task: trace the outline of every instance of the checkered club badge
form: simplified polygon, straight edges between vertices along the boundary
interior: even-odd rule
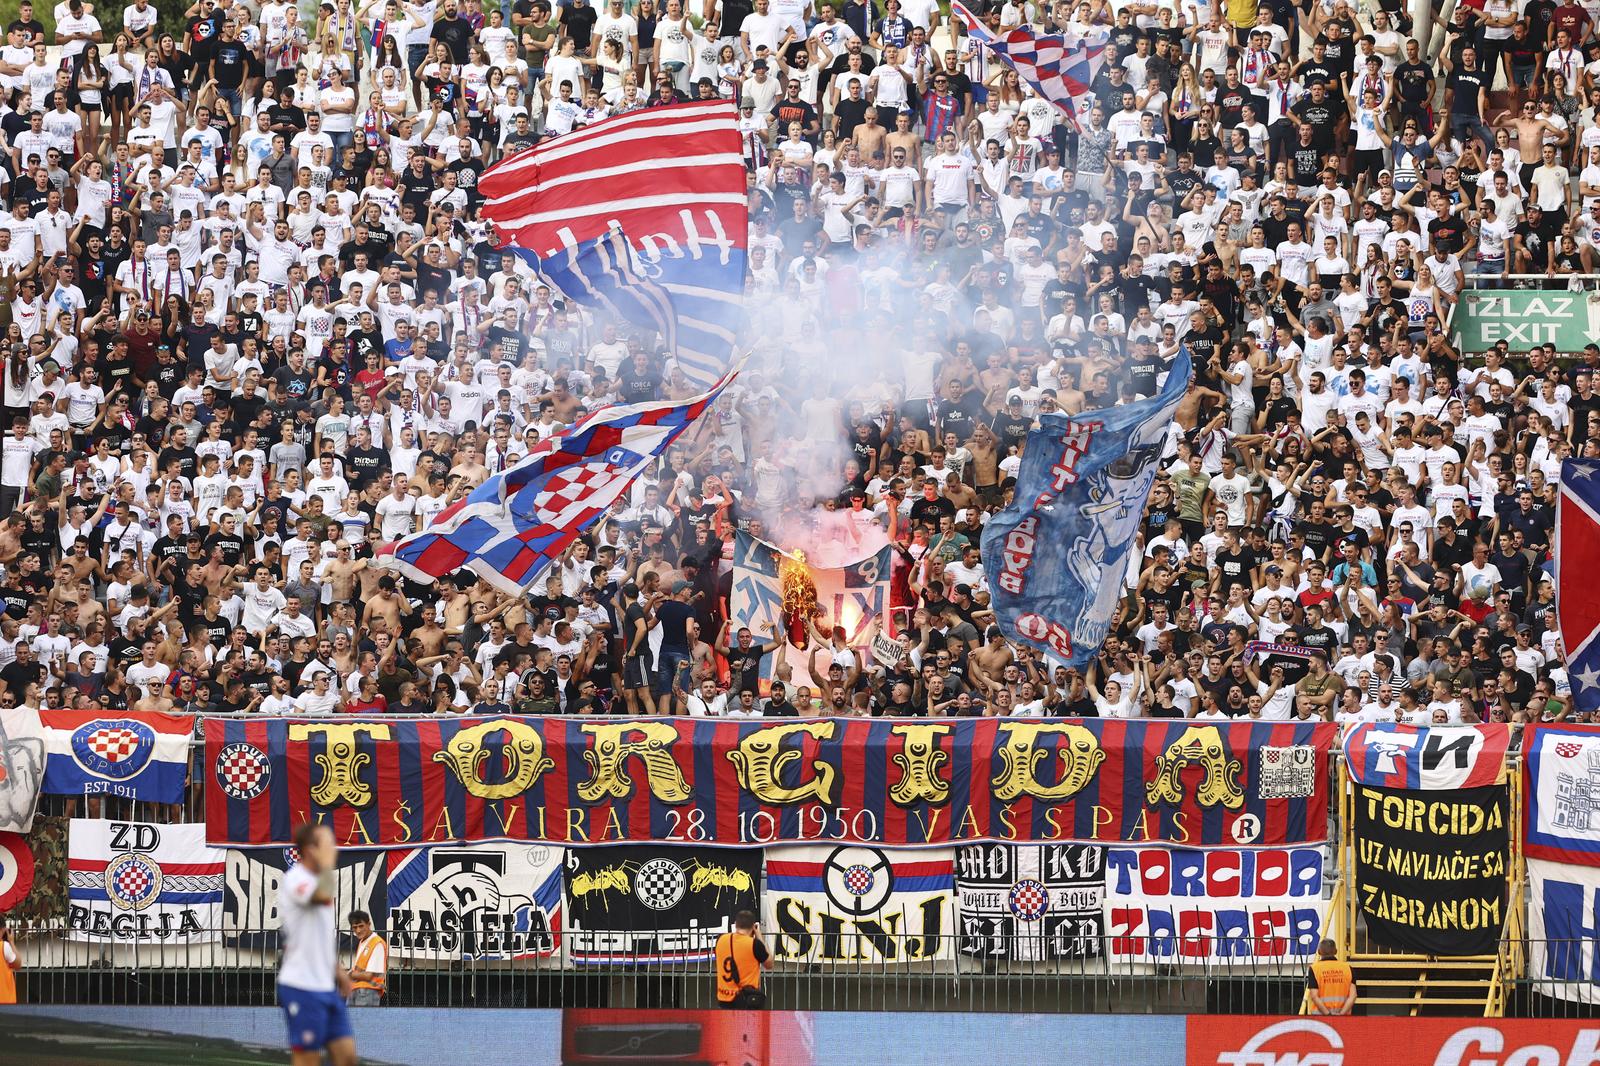
[[[886,903],[893,890],[894,877],[891,863],[885,853],[878,849],[845,847],[833,850],[824,866],[824,883],[828,897],[837,908],[850,915],[859,916],[876,912]]]
[[[262,794],[265,790],[271,775],[271,767],[268,758],[260,749],[245,743],[228,744],[218,755],[215,770],[217,779],[221,788],[231,798],[241,800],[251,800]]]
[[[636,896],[645,906],[658,911],[670,910],[684,897],[688,886],[688,878],[683,868],[675,861],[665,858],[656,858],[644,862],[634,876],[634,891]]]
[[[148,855],[134,853],[121,856],[109,863],[105,871],[105,889],[111,902],[119,908],[136,911],[144,909],[154,903],[161,892],[162,874],[160,866]]]

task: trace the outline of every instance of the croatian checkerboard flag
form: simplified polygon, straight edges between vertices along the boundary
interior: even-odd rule
[[[1018,73],[1020,78],[1042,97],[1050,101],[1075,125],[1091,103],[1090,86],[1105,60],[1105,46],[1080,43],[1070,47],[1062,34],[1039,34],[1027,23],[1000,34],[993,33],[959,0],[952,0],[951,10],[962,22],[967,33]]]
[[[676,359],[689,384],[708,390],[732,363],[732,337],[742,324],[748,238],[747,177],[735,103],[721,99],[650,108],[609,118],[514,154],[484,171],[476,186],[485,199],[480,213],[506,243],[525,250],[556,269],[594,264],[595,242],[621,230],[637,255],[630,267],[666,292],[677,318]],[[587,299],[569,292],[581,304]]]
[[[1595,580],[1600,571],[1600,461],[1571,459],[1562,463],[1553,549],[1556,577],[1558,627],[1565,654],[1572,691],[1579,710],[1600,709],[1600,618],[1600,597],[1595,594]]]
[[[735,367],[706,392],[684,401],[611,406],[594,412],[575,425],[541,442],[528,457],[511,470],[491,476],[468,496],[440,512],[425,529],[379,548],[373,564],[426,583],[466,569],[511,595],[524,593],[571,543],[605,514],[634,480],[707,410],[739,372]]]

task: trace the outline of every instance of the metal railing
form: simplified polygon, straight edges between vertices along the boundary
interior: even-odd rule
[[[826,962],[774,959],[763,980],[773,1008],[803,1010],[962,1011],[1043,1013],[1250,1014],[1293,1012],[1299,1003],[1308,956],[1266,963],[1229,957],[1173,963],[1107,961],[1113,938],[1079,938],[1072,943],[1079,958],[1046,958],[1041,937],[1002,939],[951,934],[935,938],[901,937],[919,942],[917,962],[892,961],[862,949],[847,959]],[[74,940],[63,928],[35,928],[16,936],[27,965],[17,973],[19,1001],[35,1004],[269,1006],[276,1004],[277,931],[229,931],[208,943],[152,945]],[[583,965],[572,962],[590,934],[565,932],[557,955],[520,958],[390,958],[386,1004],[415,1007],[638,1007],[698,1009],[716,1007],[714,962],[708,957],[630,965]],[[1188,936],[1181,942],[1194,952],[1212,952],[1215,942]],[[341,960],[350,963],[355,943],[346,934],[340,945]]]

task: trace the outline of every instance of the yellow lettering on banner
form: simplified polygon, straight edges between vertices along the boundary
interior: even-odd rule
[[[1120,833],[1110,838],[1102,836],[1100,829],[1114,827],[1116,820],[1114,813],[1107,807],[1100,805],[1092,805],[1092,826],[1090,839],[1098,841],[1104,839],[1120,839]]]
[[[531,834],[532,839],[539,840],[547,839],[546,822],[546,808],[542,806],[533,809],[533,813],[537,814],[538,824],[538,829]]]
[[[625,839],[625,835],[617,809],[613,806],[608,809],[606,822],[599,839],[621,841]]]
[[[916,810],[911,812],[917,819],[921,828],[923,841],[933,841],[943,809],[935,807],[928,812],[931,816],[931,824],[925,819],[922,811]]]
[[[311,798],[319,806],[330,807],[343,802],[355,807],[368,807],[375,801],[375,791],[360,779],[360,770],[372,760],[369,754],[358,752],[358,740],[364,735],[376,740],[389,740],[392,732],[387,724],[358,722],[354,723],[290,723],[289,740],[304,741],[317,737],[325,738],[326,749],[312,760],[322,771],[321,780],[312,785]]]
[[[402,844],[410,842],[413,836],[413,832],[407,820],[408,816],[412,813],[411,808],[404,800],[400,800],[391,816],[392,820],[402,835],[398,836],[392,843]]]
[[[1191,833],[1187,823],[1192,813],[1179,808],[1172,814],[1172,823],[1174,835],[1173,842],[1179,844],[1185,844],[1191,842]]]
[[[901,777],[888,791],[890,799],[900,806],[910,806],[918,802],[941,804],[949,801],[949,784],[938,776],[938,768],[948,762],[949,754],[940,748],[940,738],[950,733],[953,727],[947,724],[925,723],[894,724],[890,732],[903,738],[902,750],[894,754],[890,760],[901,770]]]
[[[1149,814],[1147,810],[1141,809],[1135,823],[1127,831],[1126,839],[1130,842],[1141,842],[1150,840]]]
[[[592,804],[606,798],[622,799],[631,796],[634,786],[627,767],[629,758],[638,758],[644,765],[647,785],[655,799],[671,804],[683,804],[691,798],[692,793],[680,768],[671,755],[671,748],[679,736],[676,728],[664,722],[625,722],[612,724],[583,724],[580,730],[594,737],[592,748],[583,753],[591,773],[590,779],[577,787],[578,797]]]
[[[585,843],[589,843],[589,838],[583,827],[584,810],[574,807],[569,807],[566,811],[566,841],[572,841],[578,839]]]
[[[456,836],[448,805],[441,807],[439,816],[433,829],[429,842],[437,842],[443,840],[455,840]],[[439,831],[441,824],[445,830],[444,836],[440,836]]]
[[[1045,820],[1048,831],[1044,835],[1044,839],[1051,840],[1059,839],[1062,835],[1062,827],[1056,817],[1056,807],[1045,807]]]
[[[342,846],[349,846],[357,842],[358,833],[360,843],[370,847],[374,842],[366,829],[362,814],[358,813],[353,820],[351,830]]]
[[[1066,801],[1087,786],[1106,757],[1095,734],[1084,726],[1062,723],[1004,721],[998,727],[1006,736],[999,749],[1003,764],[1002,770],[990,781],[995,798],[1003,802],[1010,802],[1025,795],[1039,800]],[[1062,743],[1055,753],[1061,764],[1058,784],[1045,786],[1036,777],[1039,763],[1049,755],[1048,749],[1037,746],[1041,738],[1048,735],[1062,737]]]
[[[814,801],[830,807],[833,803],[832,790],[836,775],[835,767],[818,759],[812,762],[813,777],[792,787],[780,784],[781,773],[788,764],[802,759],[802,752],[797,748],[784,750],[783,743],[790,735],[805,734],[819,741],[833,739],[838,724],[832,720],[798,723],[767,727],[743,737],[735,750],[725,753],[728,760],[733,763],[740,786],[765,804],[791,804]]]
[[[487,800],[507,799],[521,794],[534,784],[541,775],[554,767],[554,761],[544,756],[544,740],[537,729],[523,721],[501,718],[477,724],[457,732],[444,747],[433,755],[433,761],[445,763],[472,796]],[[492,784],[484,780],[483,772],[495,752],[485,743],[486,736],[502,730],[508,737],[501,750],[508,780]]]
[[[1157,776],[1147,785],[1147,802],[1179,805],[1185,796],[1180,775],[1191,766],[1199,766],[1204,772],[1204,777],[1194,796],[1202,807],[1223,806],[1233,810],[1242,807],[1245,799],[1239,780],[1242,764],[1229,756],[1219,730],[1214,726],[1191,726],[1156,759]]]
[[[1002,839],[1013,840],[1017,839],[1017,833],[1014,821],[1014,812],[1009,804],[998,809],[996,816],[1002,827]]]
[[[1433,836],[1474,836],[1485,832],[1502,830],[1506,825],[1503,804],[1492,804],[1486,808],[1475,804],[1378,793],[1363,789],[1369,819],[1380,820],[1390,828],[1411,833]]]
[[[964,837],[977,838],[985,835],[979,824],[973,807],[969,805],[964,810],[955,833],[956,840]]]
[[[1362,885],[1362,910],[1376,918],[1413,928],[1442,931],[1454,931],[1478,929],[1500,929],[1504,922],[1503,902],[1497,898],[1470,897],[1455,899],[1426,900],[1387,893],[1371,885]]]
[[[489,808],[495,815],[501,826],[501,833],[508,833],[510,825],[516,821],[520,807],[515,804],[509,804],[509,812],[502,811],[498,805]]]

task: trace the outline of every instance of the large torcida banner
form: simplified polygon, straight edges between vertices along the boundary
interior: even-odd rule
[[[1270,847],[1322,841],[1327,835],[1328,755],[1336,730],[1332,724],[1094,720],[746,720],[471,717],[433,720],[208,719],[204,722],[207,837],[212,844],[242,847],[287,844],[297,825],[313,819],[330,825],[342,846],[391,848],[486,840],[588,845],[647,842],[739,846],[792,842],[934,847],[971,842],[1169,844],[1190,847]]]

